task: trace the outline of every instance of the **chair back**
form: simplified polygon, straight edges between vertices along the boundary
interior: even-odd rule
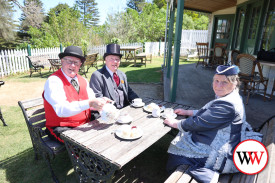
[[[249,76],[253,76],[254,74],[256,62],[256,58],[253,56],[249,54],[239,54],[237,57],[237,61],[240,71],[240,75]]]
[[[225,51],[224,53],[224,48],[220,46],[215,46],[214,49],[214,57],[224,57]]]
[[[209,46],[208,48],[209,43],[207,42],[208,43],[204,43],[196,42],[197,49],[199,58],[202,57],[208,56]]]
[[[227,48],[227,43],[215,43],[214,47],[218,46],[223,48],[225,51]]]
[[[238,65],[237,61],[237,57],[240,53],[240,51],[238,50],[232,50],[231,55],[231,63],[235,65]]]

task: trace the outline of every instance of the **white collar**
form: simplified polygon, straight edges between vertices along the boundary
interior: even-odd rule
[[[107,70],[113,79],[113,75],[114,73],[106,66],[108,65],[105,65]]]
[[[72,79],[73,79],[77,81],[78,84],[77,74],[74,78],[72,78],[70,77],[65,74],[62,68],[61,69],[61,70],[63,74],[70,84]]]

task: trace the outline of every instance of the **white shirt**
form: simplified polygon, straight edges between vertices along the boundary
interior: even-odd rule
[[[50,76],[47,80],[44,86],[44,97],[51,105],[56,113],[58,117],[69,117],[77,114],[85,110],[90,108],[89,104],[89,100],[78,101],[68,102],[67,99],[63,86],[63,82],[62,81],[59,77],[55,76]],[[95,98],[95,95],[93,91],[89,86],[89,85],[88,81],[84,78],[87,83],[87,88],[88,98],[91,99]],[[61,68],[62,72],[68,81],[70,82],[72,78],[68,77],[63,71]],[[77,77],[73,78],[78,82]]]
[[[106,64],[106,70],[108,71],[114,81],[113,77],[114,73],[114,72],[111,71],[107,66]],[[117,74],[116,71],[115,73]]]

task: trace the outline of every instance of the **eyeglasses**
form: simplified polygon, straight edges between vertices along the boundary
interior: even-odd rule
[[[75,61],[67,58],[63,58],[66,62],[66,63],[70,65],[74,64],[76,66],[80,66],[81,64],[81,62],[79,61]]]
[[[110,58],[107,60],[114,62],[115,61],[120,62],[121,59],[119,58]]]

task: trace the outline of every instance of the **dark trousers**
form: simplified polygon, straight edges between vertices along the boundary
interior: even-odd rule
[[[46,132],[46,133],[49,137],[50,139],[60,142],[64,143],[60,136],[61,133],[70,129],[72,129],[72,127],[53,127],[51,131],[47,128],[45,132]]]
[[[206,168],[204,168],[205,163],[207,158],[188,158],[188,157],[171,154],[169,154],[168,162],[167,163],[167,167],[166,167],[169,174],[172,174],[174,170],[175,171],[177,167],[183,164],[188,165],[190,165],[190,167],[188,168],[186,173],[193,177],[196,181],[204,183],[210,183],[214,177],[214,176],[218,176],[218,173],[210,169]]]

